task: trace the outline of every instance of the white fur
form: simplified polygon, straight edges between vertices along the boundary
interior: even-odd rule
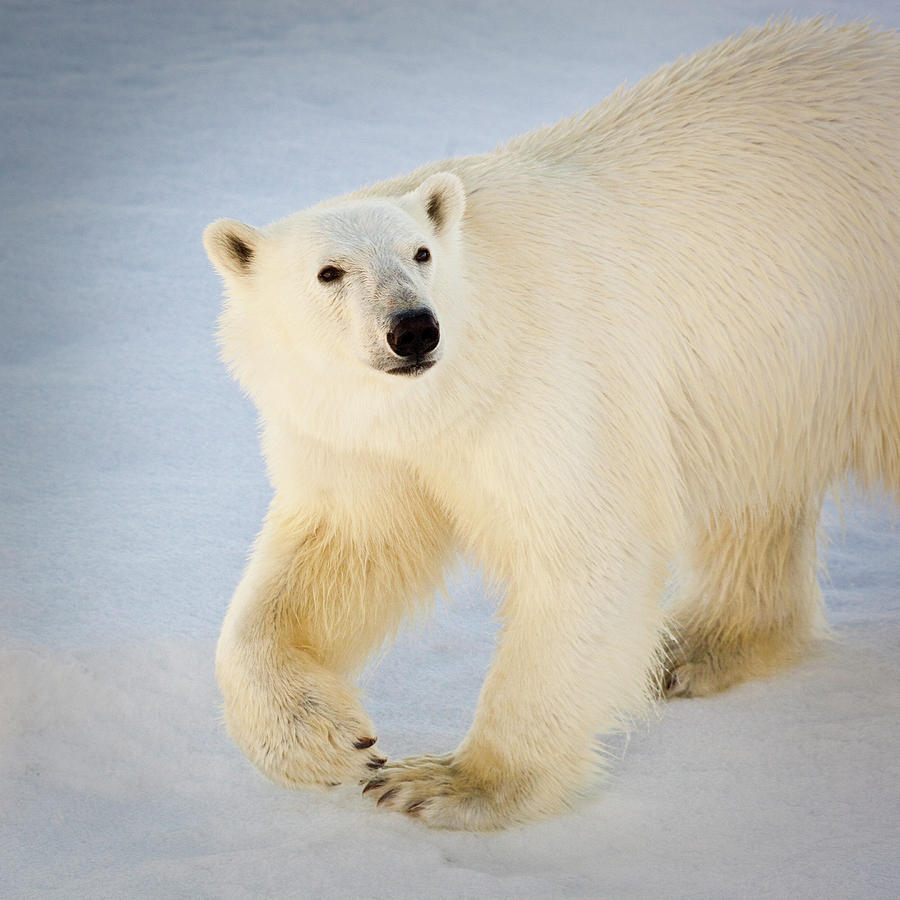
[[[471,729],[459,749],[444,757],[404,760],[382,767],[370,795],[439,827],[495,828],[560,810],[592,771],[595,737],[643,709],[661,686],[671,694],[707,694],[793,659],[816,632],[815,529],[824,492],[851,472],[866,488],[900,492],[900,49],[895,36],[866,27],[782,21],[750,32],[668,67],[580,116],[528,135],[486,155],[446,161],[290,217],[260,231],[227,220],[209,226],[205,245],[228,287],[220,334],[226,361],[262,412],[264,449],[276,495],[251,561],[226,618],[216,660],[229,729],[243,750],[270,777],[289,785],[364,781],[380,763],[372,749],[352,746],[376,735],[352,688],[353,673],[439,581],[446,559],[461,548],[503,586],[503,636]],[[390,315],[419,305],[433,309],[442,330],[435,366],[415,378],[385,373]],[[678,599],[668,611],[660,602],[672,564],[678,565]],[[316,281],[320,267],[339,263],[346,273],[337,286]],[[411,259],[419,245],[433,253],[425,267]],[[441,215],[428,217],[433,196]]]

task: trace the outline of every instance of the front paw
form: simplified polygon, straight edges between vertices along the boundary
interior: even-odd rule
[[[250,675],[239,681],[221,678],[226,699],[225,718],[229,733],[248,758],[271,780],[286,787],[330,786],[361,783],[370,779],[386,761],[375,749],[376,737],[373,725],[356,698],[354,690],[331,673],[313,664],[306,663],[267,672],[265,677]]]
[[[498,829],[534,819],[548,812],[557,811],[559,804],[551,804],[542,809],[526,776],[509,775],[503,778],[478,771],[478,767],[468,764],[453,753],[440,756],[419,756],[388,763],[368,783],[362,792],[375,800],[378,806],[407,814],[434,828],[477,831]]]

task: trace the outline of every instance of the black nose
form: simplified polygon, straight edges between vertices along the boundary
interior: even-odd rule
[[[397,314],[393,319],[391,331],[387,334],[387,341],[390,347],[398,356],[406,358],[423,356],[431,351],[438,345],[440,338],[438,322],[430,312],[420,309]]]

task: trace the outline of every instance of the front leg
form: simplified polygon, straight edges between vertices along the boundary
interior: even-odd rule
[[[382,806],[404,812],[434,827],[475,830],[494,829],[556,813],[564,809],[597,768],[596,734],[622,725],[623,719],[645,707],[654,692],[653,679],[658,667],[661,619],[658,600],[663,574],[660,567],[624,544],[607,548],[608,569],[603,575],[583,570],[580,577],[553,581],[536,575],[510,584],[503,611],[505,627],[500,647],[484,685],[473,725],[457,751],[440,757],[414,757],[386,765],[369,783],[364,791]]]
[[[225,619],[217,649],[216,672],[224,698],[225,721],[233,739],[253,763],[272,780],[289,787],[361,782],[385,761],[374,748],[376,730],[361,705],[351,677],[370,653],[390,635],[417,599],[433,592],[449,542],[449,531],[440,516],[414,486],[404,484],[403,505],[396,504],[396,495],[381,495],[378,500],[391,506],[391,515],[378,518],[389,526],[361,531],[361,524],[332,505],[289,512],[275,502]],[[356,495],[358,505],[368,500],[362,489]]]

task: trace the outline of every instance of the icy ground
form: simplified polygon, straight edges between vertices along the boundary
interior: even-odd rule
[[[614,775],[604,794],[562,819],[496,835],[430,833],[398,815],[376,811],[351,792],[333,797],[286,792],[258,777],[223,733],[212,664],[217,628],[268,500],[268,489],[256,445],[254,412],[222,370],[211,338],[221,290],[199,244],[203,225],[224,214],[259,225],[316,201],[440,157],[485,150],[512,136],[595,103],[621,82],[784,10],[764,2],[672,2],[363,0],[149,2],[145,0],[4,0],[0,6],[0,299],[0,370],[3,404],[0,456],[0,891],[2,897],[308,897],[897,898],[900,891],[900,539],[884,510],[850,507],[844,539],[833,507],[826,510],[831,547],[827,602],[839,640],[794,672],[708,700],[673,703],[630,738],[614,741]],[[366,682],[383,749],[396,754],[450,750],[466,730],[492,647],[491,611],[475,574],[459,572],[446,603],[420,632],[405,635]],[[900,26],[900,8],[891,0],[792,4],[799,16],[823,11]]]

